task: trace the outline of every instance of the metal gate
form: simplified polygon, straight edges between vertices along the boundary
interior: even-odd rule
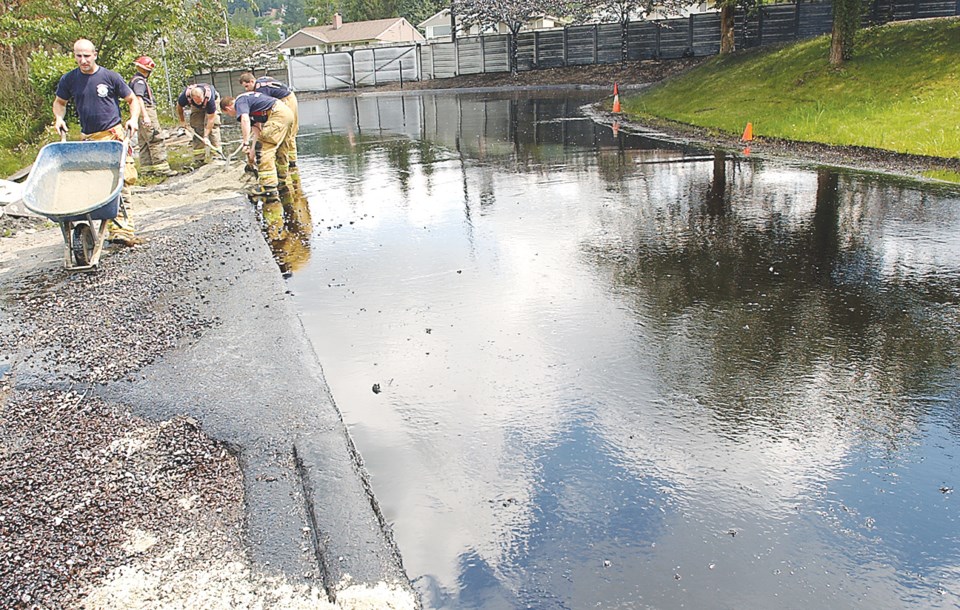
[[[313,55],[288,57],[289,83],[296,91],[321,91],[377,85],[387,83],[420,80],[421,74],[417,45],[405,46],[378,47],[341,52]]]

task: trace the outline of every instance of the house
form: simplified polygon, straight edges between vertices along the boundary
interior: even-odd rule
[[[397,43],[424,42],[424,36],[403,17],[344,23],[339,12],[335,16],[331,25],[304,27],[280,43],[279,48],[295,56],[332,52],[355,48]]]
[[[425,32],[425,38],[428,40],[439,38],[449,38],[451,34],[451,22],[449,9],[443,9],[416,26],[421,30]]]
[[[450,9],[443,9],[417,25],[426,33],[425,38],[429,41],[441,41],[436,39],[449,39],[451,34]],[[506,23],[490,24],[482,26],[472,25],[468,28],[457,22],[457,36],[472,36],[494,34],[509,34],[509,28]],[[521,31],[529,31],[554,28],[564,25],[559,18],[547,15],[531,18],[521,29]]]

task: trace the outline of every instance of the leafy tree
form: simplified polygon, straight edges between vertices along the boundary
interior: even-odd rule
[[[340,0],[306,0],[305,7],[305,11],[308,16],[315,24],[320,25],[328,24],[332,23],[334,14],[339,11]]]
[[[647,19],[655,12],[665,16],[676,14],[680,15],[683,9],[697,0],[588,0],[581,2],[570,2],[565,13],[572,16],[576,22],[586,22],[619,23],[621,30],[621,61],[625,62],[628,58],[628,29],[630,21]]]
[[[252,31],[256,26],[256,17],[251,9],[246,7],[237,9],[236,11],[230,14],[231,33],[236,28],[245,28]]]
[[[285,28],[288,32],[293,32],[307,25],[308,25],[308,16],[306,10],[306,4],[304,0],[288,0],[285,6],[283,17],[283,21]]]
[[[307,15],[314,23],[322,25],[332,23],[334,14],[339,12],[345,22],[349,22],[390,18],[402,17],[415,25],[419,23],[449,5],[449,0],[305,0],[305,11]]]
[[[281,34],[279,27],[275,24],[268,21],[265,21],[260,24],[260,33],[264,40],[271,42],[280,42],[284,38]]]
[[[533,18],[549,14],[555,14],[568,8],[567,3],[556,0],[451,0],[451,10],[457,16],[458,22],[466,26],[477,25],[482,27],[505,24],[510,34],[510,42],[509,59],[511,74],[517,75],[518,35],[522,27]]]
[[[98,62],[108,66],[113,66],[123,51],[158,39],[163,31],[169,31],[182,23],[189,23],[192,30],[208,33],[210,21],[217,22],[223,12],[218,0],[198,0],[187,5],[181,0],[100,0],[96,3],[74,2],[67,0],[24,0],[18,7],[0,16],[0,37],[6,44],[17,45],[35,43],[51,46],[66,53],[71,53],[73,42],[79,38],[89,38],[96,46],[99,53]]]

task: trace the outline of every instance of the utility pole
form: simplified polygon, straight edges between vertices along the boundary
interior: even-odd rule
[[[173,101],[170,77],[168,66],[166,59],[165,45],[166,41],[165,37],[161,36],[159,40],[161,49],[161,56],[164,68],[164,71],[168,96],[168,101],[171,114],[173,114]]]

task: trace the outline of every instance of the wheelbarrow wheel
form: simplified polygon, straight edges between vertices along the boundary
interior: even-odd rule
[[[92,259],[95,246],[95,242],[92,229],[88,224],[82,223],[75,226],[73,232],[72,249],[74,258],[77,265],[84,266],[89,265]]]

